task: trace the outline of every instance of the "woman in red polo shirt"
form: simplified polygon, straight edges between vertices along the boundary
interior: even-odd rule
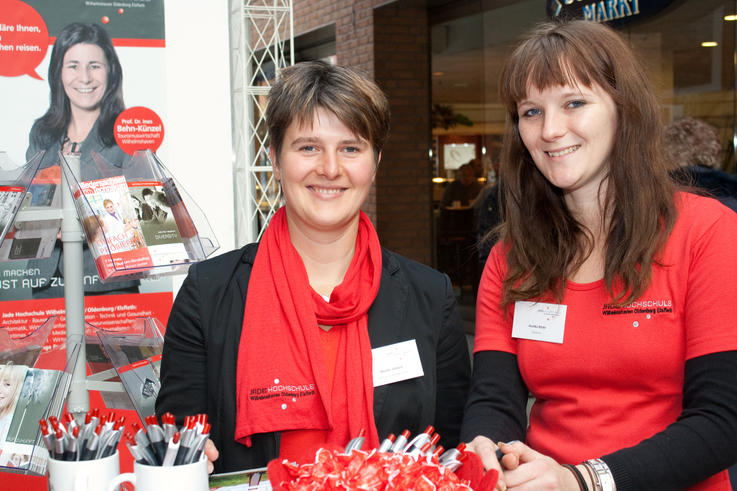
[[[503,484],[509,489],[651,490],[688,488],[730,490],[726,468],[737,459],[737,256],[737,215],[715,200],[675,189],[661,153],[660,108],[643,70],[626,43],[610,28],[589,21],[541,25],[513,52],[501,76],[501,98],[508,111],[501,175],[505,183],[506,217],[498,231],[500,239],[488,259],[479,288],[473,380],[461,435],[489,468],[501,469],[495,453],[499,441],[514,443],[502,444]],[[529,391],[535,398],[528,420],[525,412]]]

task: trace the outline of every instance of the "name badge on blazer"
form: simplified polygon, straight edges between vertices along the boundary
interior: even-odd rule
[[[545,303],[539,302],[517,301],[515,304],[515,309],[513,321],[512,337],[532,340],[556,343],[560,344],[563,343],[565,321],[567,306],[560,304]]]
[[[373,386],[376,387],[404,380],[420,377],[424,375],[416,342],[413,338],[410,340],[389,345],[372,349]]]

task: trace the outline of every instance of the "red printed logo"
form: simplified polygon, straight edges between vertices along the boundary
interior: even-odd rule
[[[163,124],[161,118],[151,109],[141,106],[136,106],[125,110],[120,114],[116,120],[114,128],[114,137],[119,147],[130,156],[137,150],[150,150],[154,152],[159,148],[163,140],[164,134]]]

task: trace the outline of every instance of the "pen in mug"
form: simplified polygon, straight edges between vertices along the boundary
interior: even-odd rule
[[[140,463],[148,465],[158,465],[156,458],[148,448],[139,444],[131,433],[126,433],[126,444],[134,458]]]
[[[199,461],[201,455],[203,451],[209,436],[211,426],[209,423],[205,423],[205,424],[200,435],[197,435],[196,439],[190,450],[190,454],[187,458],[186,463],[193,463]]]
[[[159,425],[155,415],[151,415],[145,418],[146,428],[146,433],[152,445],[154,451],[161,463],[163,460],[167,451],[167,443],[164,439],[164,432],[160,425]]]
[[[121,437],[123,429],[122,428],[122,424],[116,423],[112,431],[108,432],[108,434],[105,439],[101,441],[98,447],[98,453],[97,458],[103,458],[112,455],[115,451],[117,447]]]
[[[79,426],[74,426],[71,432],[66,441],[65,450],[63,456],[63,460],[70,461],[74,461],[78,460],[79,456],[78,451],[78,437],[80,429]]]
[[[56,460],[63,460],[64,454],[64,442],[65,436],[61,429],[57,427],[55,434],[54,451],[53,455]]]
[[[154,450],[148,437],[142,428],[137,422],[133,422],[131,425],[133,431],[133,435],[136,442],[140,447],[147,450],[149,454],[153,457],[154,465],[159,465],[161,461],[159,459]]]
[[[164,432],[164,437],[165,441],[169,441],[177,430],[175,422],[175,416],[170,412],[165,412],[161,417],[162,424],[162,428]]]
[[[49,428],[48,423],[45,419],[41,419],[39,422],[42,433],[42,438],[47,449],[50,455],[54,455],[55,448],[54,447],[54,437]]]
[[[178,455],[180,447],[180,439],[181,435],[179,432],[175,432],[172,440],[168,443],[164,458],[163,457],[161,466],[170,466],[174,465]]]
[[[88,439],[84,448],[80,449],[81,453],[79,460],[90,460],[94,459],[97,453],[97,449],[99,444],[99,436],[102,431],[102,426],[98,426]]]
[[[65,425],[67,429],[67,432],[70,433],[78,426],[72,414],[65,412],[62,416],[62,421]]]

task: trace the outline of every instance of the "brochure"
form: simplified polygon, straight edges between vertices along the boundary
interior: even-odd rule
[[[161,182],[157,181],[135,181],[128,183],[129,193],[132,200],[145,242],[154,265],[158,266],[176,264],[189,262],[190,257],[186,249],[178,226],[180,222],[173,211]]]
[[[272,487],[268,479],[267,470],[265,467],[241,471],[211,475],[209,479],[209,486],[211,491],[217,490],[220,491],[271,491]]]
[[[35,472],[43,473],[48,455],[43,445],[38,445],[40,436],[38,422],[41,418],[60,414],[67,394],[70,378],[68,373],[58,370],[30,368],[20,365],[8,365],[1,367],[0,376],[7,371],[17,383],[19,373],[23,372],[22,384],[17,396],[4,439],[0,446],[0,466],[31,470]]]
[[[98,328],[97,333],[106,355],[114,367],[133,406],[142,420],[155,413],[155,402],[160,389],[160,368],[163,346],[163,338],[160,333],[161,324],[158,320],[150,318],[137,320],[134,330],[124,333],[106,331]]]

